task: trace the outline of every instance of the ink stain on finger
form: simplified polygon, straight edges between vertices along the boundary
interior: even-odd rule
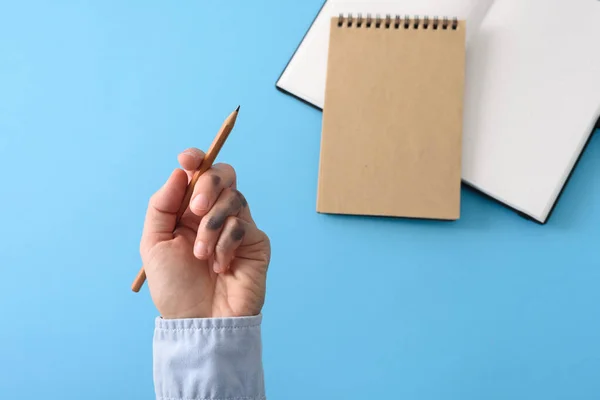
[[[231,233],[231,239],[237,242],[238,241],[239,241],[244,237],[245,233],[245,228],[242,226],[236,226]]]
[[[227,213],[225,213],[220,212],[215,215],[210,217],[206,225],[206,228],[210,230],[217,230],[222,228],[227,217]]]
[[[244,195],[240,192],[238,190],[238,193],[240,197],[241,203],[244,208],[247,207],[248,204],[246,199]]]
[[[242,193],[237,190],[234,189],[233,192],[235,193],[235,197],[232,200],[232,209],[235,209],[235,211],[239,211],[242,207],[246,207],[247,206],[247,202],[245,198]]]
[[[206,228],[210,230],[219,230],[223,227],[225,222],[228,217],[238,215],[242,208],[247,206],[247,202],[244,196],[238,191],[232,188],[231,191],[226,193],[226,205],[221,205],[214,211],[214,215],[209,216],[207,221]]]
[[[219,186],[219,185],[221,182],[221,177],[215,174],[212,174],[211,177],[213,186]]]

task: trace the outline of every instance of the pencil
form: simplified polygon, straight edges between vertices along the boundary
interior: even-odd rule
[[[240,109],[239,105],[226,119],[214,139],[201,164],[198,169],[194,174],[187,187],[185,195],[177,214],[176,223],[178,224],[181,217],[189,206],[194,187],[201,175],[210,169],[222,147],[233,129]],[[146,279],[144,267],[142,266],[131,287],[132,291],[139,292]]]

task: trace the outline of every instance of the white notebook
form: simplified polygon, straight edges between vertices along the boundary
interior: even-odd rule
[[[546,222],[600,115],[600,27],[600,0],[409,0],[367,1],[329,0],[324,5],[277,82],[278,88],[318,108],[322,108],[325,88],[330,17],[343,13],[455,16],[467,20],[467,59],[462,177],[464,182],[540,223]]]
[[[542,223],[546,222],[587,142],[600,115],[600,0],[496,0],[471,43],[467,59],[462,177],[465,182],[488,195]]]

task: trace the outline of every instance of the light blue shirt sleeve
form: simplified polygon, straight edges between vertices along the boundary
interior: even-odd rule
[[[156,318],[153,345],[153,371],[156,400],[266,400],[262,359],[261,327],[262,315],[251,317],[192,319],[169,320]]]

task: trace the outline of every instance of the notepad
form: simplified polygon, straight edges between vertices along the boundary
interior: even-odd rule
[[[309,27],[275,84],[278,89],[320,109],[323,109],[329,37],[330,18],[335,17],[342,13],[346,15],[362,13],[364,16],[368,13],[384,15],[389,14],[412,15],[450,15],[466,21],[467,25],[466,39],[467,43],[475,36],[482,21],[495,0],[329,0],[324,3]]]
[[[330,18],[341,12],[365,12],[370,9],[379,12],[422,14],[431,12],[444,13],[449,9],[467,20],[467,55],[465,89],[462,173],[464,182],[503,204],[540,223],[547,222],[592,134],[594,125],[600,116],[600,0],[594,0],[392,0],[384,2],[364,0],[329,0],[324,5],[276,83],[278,88],[318,108],[323,108]]]
[[[323,213],[456,220],[460,215],[461,157],[464,79],[465,69],[465,21],[446,17],[412,17],[396,15],[350,15],[331,18],[318,184],[317,211]]]

